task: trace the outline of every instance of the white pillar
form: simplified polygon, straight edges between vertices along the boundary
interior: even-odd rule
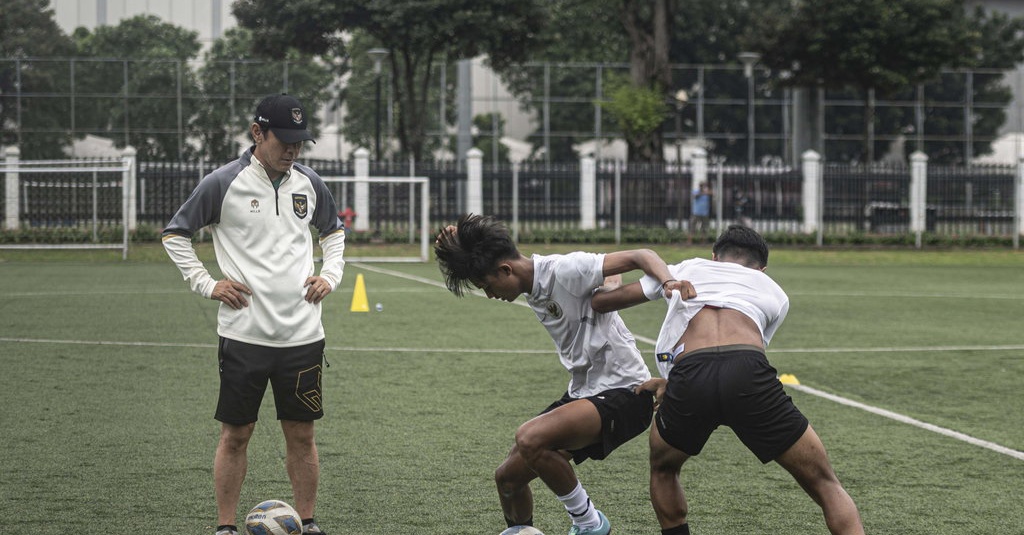
[[[138,186],[137,171],[137,152],[135,148],[129,145],[124,148],[122,152],[122,161],[127,170],[123,172],[123,184],[122,193],[124,200],[124,211],[125,223],[129,231],[135,231],[137,228],[137,198],[136,191]]]
[[[581,158],[580,165],[580,230],[591,230],[596,228],[596,161],[593,156],[588,155]]]
[[[7,170],[5,174],[5,229],[10,230],[15,230],[19,228],[20,201],[19,188],[19,175],[18,171]],[[20,151],[18,147],[14,146],[10,146],[5,149],[5,167],[12,168],[17,168],[20,158]]]
[[[466,155],[467,169],[467,212],[475,214],[483,214],[482,171],[482,167],[483,152],[479,149],[474,147],[467,151]]]
[[[693,150],[691,158],[692,174],[692,189],[696,189],[696,186],[700,184],[708,181],[707,151],[702,147],[698,147]]]
[[[369,223],[370,219],[369,184],[366,179],[369,177],[369,163],[370,151],[364,148],[358,148],[354,154],[355,161],[354,172],[354,176],[357,180],[354,186],[354,209],[356,213],[353,226],[353,231],[368,231],[370,227]]]
[[[803,180],[802,189],[802,202],[804,218],[803,223],[803,232],[809,234],[818,232],[822,216],[821,212],[823,191],[822,184],[822,175],[821,156],[813,150],[808,150],[801,155]]]
[[[926,228],[927,169],[928,158],[922,151],[915,151],[911,156],[910,212],[910,229],[915,235],[916,247],[921,248],[921,237]]]
[[[1015,212],[1016,230],[1018,238],[1024,234],[1024,155],[1021,155],[1017,163],[1016,176],[1016,186],[1015,190],[1016,196]]]

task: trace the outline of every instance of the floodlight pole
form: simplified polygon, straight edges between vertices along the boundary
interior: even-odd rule
[[[381,99],[381,65],[383,60],[389,53],[387,49],[381,48],[374,48],[367,51],[369,56],[374,63],[374,70],[376,81],[375,114],[375,150],[374,154],[376,163],[381,161],[381,117],[380,113]]]
[[[737,57],[742,63],[744,67],[744,75],[747,80],[747,162],[748,170],[754,163],[755,157],[754,134],[755,127],[754,114],[754,85],[753,66],[760,60],[761,54],[754,52],[740,52]]]
[[[675,138],[676,152],[676,165],[680,166],[682,162],[682,153],[681,149],[683,141],[682,136],[682,112],[689,99],[689,95],[685,89],[679,89],[673,96],[676,111],[675,124]]]

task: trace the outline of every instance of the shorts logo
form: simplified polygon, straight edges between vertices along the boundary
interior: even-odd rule
[[[674,355],[671,353],[657,353],[656,358],[657,362],[662,363],[668,363],[670,364],[674,362]]]
[[[292,194],[293,209],[294,213],[300,218],[304,218],[307,216],[308,210],[307,196],[304,194]]]
[[[321,368],[320,364],[306,370],[299,372],[296,383],[296,389],[295,394],[304,405],[312,412],[322,412],[322,407]]]

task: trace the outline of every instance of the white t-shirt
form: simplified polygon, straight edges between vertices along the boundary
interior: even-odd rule
[[[534,279],[532,292],[527,295],[527,302],[552,337],[562,364],[571,374],[568,390],[570,397],[582,398],[615,388],[632,388],[652,377],[632,336],[617,312],[597,313],[592,309],[591,301],[594,290],[603,284],[603,254],[577,252],[564,255],[533,255]]]
[[[661,376],[667,377],[676,356],[684,350],[676,345],[692,318],[706,305],[737,310],[753,320],[758,327],[766,347],[786,316],[789,306],[788,297],[779,285],[763,272],[734,263],[695,258],[667,266],[675,280],[688,280],[694,287],[698,297],[683,301],[678,291],[673,291],[672,296],[668,301],[668,310],[655,347],[656,359]],[[662,297],[661,281],[649,276],[643,276],[640,281],[645,294],[651,301]]]

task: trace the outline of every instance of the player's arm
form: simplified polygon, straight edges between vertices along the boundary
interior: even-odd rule
[[[690,283],[676,280],[661,257],[649,249],[635,249],[605,254],[603,272],[606,277],[613,277],[625,272],[639,269],[652,278],[660,282],[659,288],[652,292],[646,292],[640,283],[633,283],[625,286],[611,287],[607,284],[594,295],[592,306],[596,312],[607,312],[626,308],[662,297],[670,297],[673,290],[680,291],[684,299],[695,297],[696,293]]]
[[[609,290],[607,286],[598,289],[594,294],[591,301],[592,308],[597,312],[603,313],[625,309],[649,301],[638,281],[630,284],[619,286]]]

